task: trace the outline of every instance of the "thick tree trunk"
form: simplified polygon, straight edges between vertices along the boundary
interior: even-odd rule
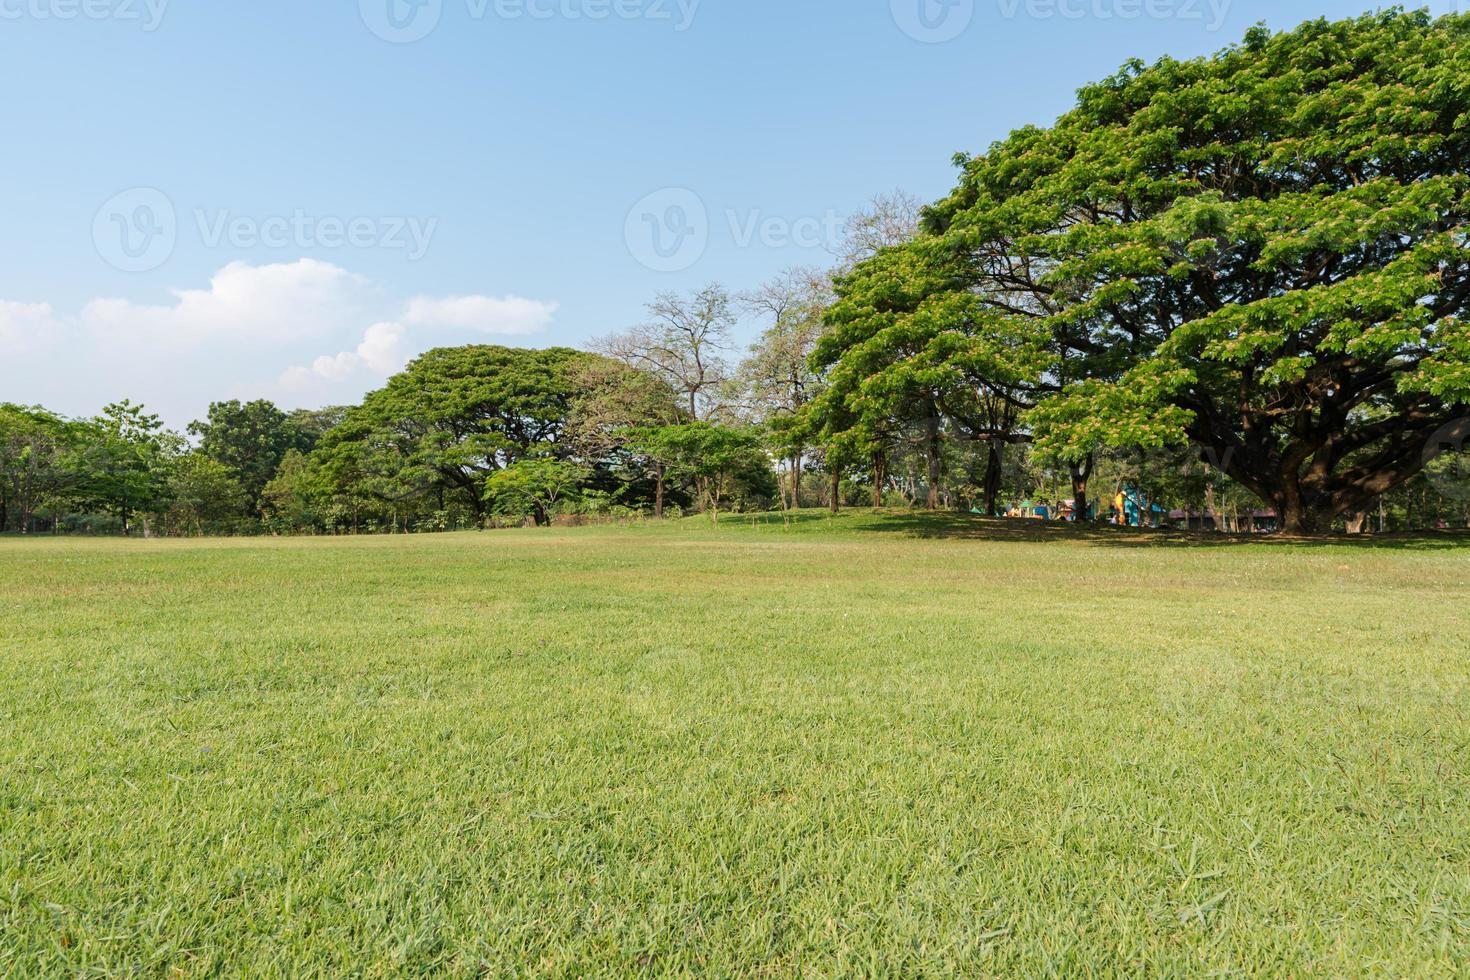
[[[661,521],[664,516],[665,488],[666,472],[664,465],[660,462],[656,467],[656,490],[654,508],[654,518]]]
[[[884,489],[887,481],[886,460],[886,455],[880,451],[874,454],[873,461],[873,474],[872,505],[875,510],[883,506]]]
[[[1393,419],[1343,430],[1342,418],[1307,426],[1308,431],[1295,433],[1295,441],[1278,452],[1269,439],[1249,430],[1244,440],[1203,430],[1197,436],[1200,446],[1228,446],[1220,460],[1207,448],[1204,458],[1278,510],[1282,531],[1296,535],[1329,534],[1337,518],[1368,511],[1375,500],[1410,481],[1424,467],[1426,441],[1442,437],[1435,427],[1443,428],[1444,420],[1421,410],[1398,433],[1393,429],[1403,421]]]
[[[800,492],[802,477],[802,456],[798,454],[792,457],[791,464],[792,473],[790,510],[795,511],[800,509]]]
[[[1276,503],[1282,530],[1289,534],[1298,535],[1311,535],[1317,533],[1316,514],[1312,513],[1303,495],[1300,480],[1300,475],[1295,464],[1287,463],[1280,475],[1280,488],[1276,495]]]
[[[1003,478],[1004,465],[1003,444],[997,440],[992,439],[988,445],[988,455],[983,487],[984,501],[983,505],[987,516],[998,516],[998,498]]]
[[[1089,504],[1088,499],[1088,486],[1095,463],[1095,457],[1089,454],[1082,463],[1070,463],[1070,472],[1074,501],[1074,513],[1078,522],[1085,521]]]
[[[1300,493],[1284,492],[1278,502],[1278,511],[1281,522],[1281,530],[1289,535],[1310,536],[1327,532],[1331,527],[1334,516],[1329,509],[1313,507],[1303,500]]]
[[[839,513],[841,506],[840,492],[841,476],[840,472],[834,470],[830,476],[830,499],[829,504],[831,513],[835,514]]]

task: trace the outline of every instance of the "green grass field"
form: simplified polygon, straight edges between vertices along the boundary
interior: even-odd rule
[[[1470,963],[1470,547],[1445,538],[1360,545],[1213,545],[1119,532],[1072,535],[971,520],[809,516],[795,532],[749,522],[393,538],[209,541],[3,540],[0,554],[0,975],[162,974],[891,975],[1221,973],[1454,975]]]

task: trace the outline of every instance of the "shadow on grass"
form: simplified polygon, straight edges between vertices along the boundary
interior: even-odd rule
[[[915,538],[1032,543],[1083,543],[1097,546],[1127,548],[1188,548],[1263,545],[1287,545],[1297,547],[1345,547],[1398,550],[1445,550],[1470,547],[1470,531],[1430,531],[1359,536],[1333,535],[1306,538],[1274,534],[1242,534],[1122,527],[1106,524],[1076,524],[1019,519],[989,518],[960,513],[863,509],[845,511],[835,517],[823,511],[807,510],[788,515],[776,514],[750,515],[745,519],[767,528],[789,527],[797,533],[818,533],[829,530],[902,535]],[[732,525],[743,522],[739,515],[726,519]]]

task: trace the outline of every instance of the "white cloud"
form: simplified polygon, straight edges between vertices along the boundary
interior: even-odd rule
[[[299,393],[342,384],[365,375],[380,381],[402,369],[411,355],[407,341],[411,329],[430,331],[447,329],[497,335],[522,336],[538,332],[550,325],[558,304],[527,299],[513,295],[498,299],[480,295],[468,295],[440,298],[419,296],[408,303],[400,321],[381,322],[369,327],[356,349],[316,358],[309,366],[293,366],[282,373],[279,384],[284,388]]]
[[[355,351],[345,351],[332,356],[320,356],[308,367],[291,367],[283,373],[280,382],[286,388],[299,391],[311,388],[322,382],[334,384],[348,380],[363,369],[383,378],[402,369],[409,358],[404,345],[404,327],[391,321],[370,326]]]
[[[145,305],[119,299],[98,299],[88,304],[81,313],[82,324],[99,339],[180,343],[231,340],[253,343],[276,343],[314,336],[326,336],[362,321],[372,304],[372,284],[330,263],[305,258],[294,263],[256,266],[239,261],[224,267],[212,278],[208,289],[174,290],[175,302],[169,305]]]
[[[496,335],[524,335],[536,333],[549,326],[558,307],[557,303],[532,300],[512,295],[497,299],[480,295],[470,295],[436,299],[420,296],[410,302],[404,315],[404,322],[413,326],[448,327]]]
[[[177,428],[201,416],[212,399],[270,397],[289,407],[350,403],[400,369],[414,356],[430,347],[460,344],[489,335],[524,336],[549,327],[558,304],[508,295],[502,298],[474,295],[396,300],[376,284],[328,262],[304,259],[297,262],[256,266],[236,261],[213,274],[206,288],[172,289],[172,301],[154,304],[110,298],[92,300],[75,313],[57,315],[50,304],[0,301],[0,386],[8,399],[42,403],[71,415],[90,415],[107,402],[125,397],[145,403]],[[69,355],[65,366],[29,354],[64,338]]]
[[[0,301],[0,347],[11,356],[45,347],[61,331],[62,326],[49,303],[38,303],[34,304]]]

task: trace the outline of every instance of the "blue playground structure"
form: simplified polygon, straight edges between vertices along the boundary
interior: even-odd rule
[[[1138,487],[1133,484],[1125,484],[1120,490],[1115,501],[1115,508],[1121,509],[1122,523],[1131,526],[1142,527],[1146,526],[1159,527],[1167,516],[1167,512],[1160,504],[1147,502]]]

